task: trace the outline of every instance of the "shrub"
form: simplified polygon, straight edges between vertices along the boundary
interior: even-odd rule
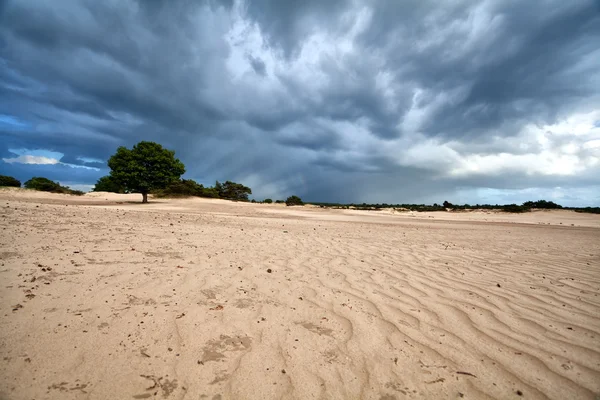
[[[288,197],[285,202],[287,206],[300,206],[304,205],[303,201],[297,196],[293,195],[289,197]]]
[[[223,183],[216,181],[215,188],[221,198],[226,199],[242,201],[248,201],[248,195],[253,194],[250,188],[243,185],[244,184],[236,183],[231,181],[227,181]]]
[[[282,204],[286,202],[283,200],[276,200],[275,203],[278,204]]]
[[[124,187],[116,182],[110,175],[99,178],[93,190],[93,191],[98,192],[106,192],[121,193],[125,193]]]
[[[43,177],[33,177],[24,184],[25,188],[35,190],[48,192],[65,194],[76,195],[80,196],[85,194],[83,191],[71,189],[68,187],[61,186],[59,183],[55,182]]]
[[[199,184],[193,180],[189,179],[182,179],[168,184],[165,188],[158,190],[152,192],[158,197],[180,197],[197,196],[201,196],[204,189],[203,185]]]
[[[451,203],[447,201],[444,201],[443,203],[443,207],[446,208],[454,208],[454,205]]]
[[[269,198],[266,199],[262,202],[268,204],[274,203],[273,202],[273,200]]]
[[[9,176],[0,175],[0,186],[9,187],[21,187],[21,182],[13,177]]]
[[[52,192],[60,192],[61,188],[60,184],[43,177],[34,177],[24,183],[25,188],[30,189],[41,191]]]
[[[510,205],[505,205],[501,207],[502,211],[512,213],[521,213],[531,211],[528,207],[516,205],[517,204],[508,204]]]
[[[541,200],[539,200],[534,202],[530,201],[523,203],[523,206],[528,208],[545,209],[560,209],[563,207],[551,201]]]
[[[213,198],[218,198],[220,197],[218,192],[216,188],[212,187],[207,187],[209,188],[204,187],[200,195],[200,197]]]

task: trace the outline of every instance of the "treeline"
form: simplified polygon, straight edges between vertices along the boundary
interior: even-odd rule
[[[252,194],[251,188],[239,183],[228,181],[222,183],[217,180],[213,187],[207,187],[191,179],[179,179],[167,184],[164,188],[154,189],[149,192],[156,197],[195,197],[216,198],[243,201],[248,201],[248,196]],[[101,191],[105,192],[122,193],[128,193],[127,189],[115,181],[110,175],[102,177],[98,180],[93,190],[97,192]]]
[[[353,203],[349,204],[333,203],[326,203],[310,202],[312,204],[323,207],[343,209],[372,210],[390,209],[388,208],[418,212],[439,211],[479,210],[477,209],[490,210],[499,210],[512,213],[519,213],[528,212],[534,209],[562,209],[590,213],[600,214],[600,207],[564,207],[551,201],[541,200],[536,201],[528,201],[520,205],[516,204],[495,205],[487,204],[478,204],[472,205],[468,204],[460,205],[456,205],[446,201],[441,204],[434,203],[433,205],[421,204],[395,204],[381,203],[369,204],[365,203],[359,204]]]
[[[83,191],[76,190],[72,189],[67,186],[63,186],[58,183],[44,177],[32,177],[31,179],[25,182],[23,186],[27,189],[56,193],[75,195],[84,195]],[[21,187],[21,182],[13,177],[0,175],[0,187]]]
[[[285,204],[289,206],[296,206],[305,204],[298,196],[293,195],[284,200],[273,200],[269,198],[264,199],[263,201],[249,200],[249,196],[252,192],[251,188],[239,183],[228,181],[222,182],[216,181],[215,186],[205,186],[191,179],[180,179],[169,184],[165,188],[153,190],[149,193],[158,198],[199,197],[231,200],[236,201],[242,201],[256,203],[270,204],[274,203],[279,204]],[[109,175],[99,179],[92,191],[99,192],[128,193],[125,187],[120,185]]]

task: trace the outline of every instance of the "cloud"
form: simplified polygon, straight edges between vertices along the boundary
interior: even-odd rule
[[[80,168],[98,171],[101,169],[87,164],[95,164],[101,167],[104,163],[99,160],[82,157],[78,157],[74,160],[85,163],[84,164],[76,163],[70,163],[63,157],[63,153],[40,149],[35,150],[23,149],[8,149],[8,152],[18,157],[6,158],[2,158],[2,162],[9,164],[21,164],[44,165],[63,165],[72,168]]]
[[[6,163],[10,163],[10,164],[14,163],[29,164],[58,164],[60,161],[56,159],[40,156],[26,155],[22,155],[17,157],[11,158],[1,158]]]
[[[1,3],[0,24],[0,151],[5,160],[48,155],[9,153],[9,149],[47,149],[61,154],[60,163],[48,164],[60,181],[91,185],[106,169],[104,163],[119,145],[130,146],[141,140],[153,140],[175,150],[188,169],[187,176],[208,184],[228,178],[250,184],[257,197],[283,197],[292,194],[320,201],[437,202],[458,198],[473,203],[495,190],[516,198],[530,190],[549,193],[557,187],[577,194],[578,199],[564,197],[565,202],[597,202],[592,189],[600,185],[599,145],[600,71],[600,9],[594,0],[522,2],[460,0],[455,2],[415,1],[310,0],[299,2],[272,0],[241,1],[155,2],[124,0],[119,2],[25,0]],[[65,166],[97,168],[73,181],[70,177],[74,169]],[[15,162],[1,164],[3,169],[35,166]]]

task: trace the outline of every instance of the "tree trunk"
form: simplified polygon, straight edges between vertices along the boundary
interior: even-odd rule
[[[142,193],[143,199],[142,203],[148,203],[148,194],[146,193]]]

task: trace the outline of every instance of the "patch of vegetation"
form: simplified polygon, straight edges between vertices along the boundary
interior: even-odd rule
[[[269,198],[266,199],[265,200],[264,198],[263,203],[268,204],[272,204],[273,202],[273,200]]]
[[[438,211],[444,211],[459,212],[463,210],[498,210],[509,213],[522,213],[531,211],[533,209],[556,209],[571,210],[576,212],[600,214],[600,207],[564,207],[551,201],[541,200],[536,201],[528,201],[520,205],[515,204],[501,205],[480,204],[472,205],[468,204],[460,205],[455,204],[445,201],[440,205],[436,203],[432,205],[420,204],[369,204],[365,203],[361,204],[319,203],[310,203],[325,208],[369,210],[375,211],[387,208],[392,208],[397,211],[413,211],[417,212]]]
[[[518,213],[529,212],[530,208],[524,206],[520,206],[516,204],[511,204],[507,205],[501,206],[501,210],[505,212],[512,213]]]
[[[154,190],[152,193],[157,197],[181,197],[202,196],[204,189],[203,185],[199,184],[193,180],[189,179],[183,179],[176,181],[169,184],[163,189]]]
[[[600,207],[585,207],[581,208],[568,208],[576,212],[583,213],[589,213],[596,214],[600,214]]]
[[[8,176],[0,175],[0,187],[21,187],[21,182],[15,178],[10,176]]]
[[[216,182],[215,187],[206,187],[191,179],[181,179],[169,184],[163,189],[154,190],[150,193],[157,197],[193,197],[220,198],[238,201],[248,201],[248,195],[251,194],[251,189],[241,184],[229,181],[222,183]]]
[[[304,203],[301,199],[301,198],[295,195],[292,195],[287,198],[285,202],[286,204],[286,206],[302,206],[305,204]]]
[[[34,177],[29,180],[25,182],[24,187],[28,189],[56,193],[68,194],[73,195],[82,195],[85,193],[83,191],[75,190],[68,187],[62,186],[58,183],[50,180],[44,177]]]
[[[218,193],[220,198],[239,201],[248,201],[248,195],[252,194],[252,190],[248,187],[244,186],[243,184],[237,183],[231,181],[227,181],[222,183],[216,180],[215,189]]]
[[[99,178],[93,190],[95,192],[103,192],[122,193],[126,193],[125,188],[117,182],[109,175]]]
[[[539,201],[528,201],[524,203],[523,202],[523,207],[526,207],[532,209],[562,209],[563,207],[551,201],[541,200],[537,200]]]

